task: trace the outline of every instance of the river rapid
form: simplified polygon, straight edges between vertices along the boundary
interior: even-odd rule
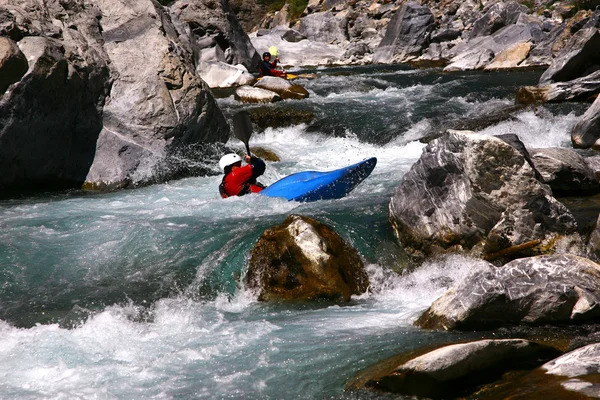
[[[393,355],[427,345],[480,337],[476,334],[431,332],[414,328],[411,323],[456,280],[477,265],[477,261],[456,256],[430,261],[413,272],[400,272],[404,259],[387,221],[389,199],[403,177],[420,155],[425,144],[413,140],[429,130],[513,105],[516,87],[535,84],[542,72],[494,73],[444,73],[440,71],[371,66],[313,70],[319,77],[297,81],[311,92],[308,100],[282,102],[269,107],[292,107],[316,113],[318,123],[255,132],[250,145],[268,148],[281,157],[281,162],[268,164],[262,182],[268,184],[291,173],[307,170],[332,170],[373,156],[379,159],[373,174],[345,199],[304,204],[255,195],[221,200],[218,194],[219,175],[216,159],[208,164],[216,175],[185,179],[138,189],[107,193],[70,192],[19,196],[0,202],[0,398],[41,399],[108,398],[131,399],[209,398],[266,399],[383,398],[382,393],[344,392],[345,383],[360,370]],[[346,303],[260,303],[240,284],[253,246],[264,230],[283,221],[291,213],[306,215],[327,223],[360,252],[372,281],[369,292]],[[586,106],[574,104],[523,109],[512,120],[481,129],[488,134],[516,133],[528,147],[570,146],[570,128]],[[228,117],[243,107],[230,96],[218,100]],[[241,150],[243,145],[233,138],[226,146]]]

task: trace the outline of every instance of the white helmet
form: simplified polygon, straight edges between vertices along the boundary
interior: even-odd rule
[[[220,160],[219,163],[220,168],[224,173],[224,171],[226,167],[236,163],[242,161],[241,157],[238,155],[234,153],[224,155]]]

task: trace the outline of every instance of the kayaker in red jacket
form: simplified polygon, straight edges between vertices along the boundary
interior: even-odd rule
[[[273,76],[286,78],[287,74],[283,71],[277,70],[276,68],[279,58],[276,57],[274,61],[270,63],[271,55],[268,51],[263,54],[263,61],[259,65],[259,73],[260,77],[267,76]]]
[[[264,161],[257,157],[246,155],[245,158],[247,165],[242,166],[242,160],[239,155],[232,153],[222,157],[219,164],[225,175],[219,187],[220,194],[224,198],[232,196],[241,196],[250,193],[256,193],[261,191],[265,186],[255,180],[264,173],[266,167]]]

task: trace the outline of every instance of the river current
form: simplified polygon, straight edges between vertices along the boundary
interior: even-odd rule
[[[209,165],[216,175],[184,179],[143,188],[102,194],[76,191],[31,195],[0,201],[0,398],[43,399],[135,399],[206,398],[269,399],[380,398],[381,394],[343,391],[347,381],[367,366],[399,353],[430,344],[450,342],[478,335],[423,331],[412,326],[412,322],[456,280],[462,278],[478,261],[456,256],[429,262],[413,272],[401,272],[403,256],[387,222],[389,198],[426,145],[414,140],[427,131],[513,105],[516,87],[535,84],[541,72],[495,73],[445,73],[388,66],[318,69],[316,78],[297,81],[310,91],[310,99],[280,103],[269,107],[292,107],[316,113],[318,123],[254,132],[250,145],[272,149],[282,161],[268,164],[262,182],[268,184],[291,173],[307,170],[331,170],[374,156],[379,160],[373,174],[345,199],[304,204],[254,195],[221,200],[217,188],[220,181],[216,160]],[[311,216],[334,227],[363,257],[372,283],[369,292],[346,303],[260,303],[240,284],[253,246],[264,230],[283,221],[291,213]],[[573,104],[522,109],[510,120],[481,129],[488,134],[516,133],[528,147],[570,146],[570,128],[586,106]],[[231,96],[218,100],[227,116],[242,108]],[[243,145],[233,138],[226,146],[241,150]]]

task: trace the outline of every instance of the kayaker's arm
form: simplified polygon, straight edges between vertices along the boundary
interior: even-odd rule
[[[255,178],[264,174],[266,167],[266,166],[263,160],[257,157],[251,156],[246,155],[245,159],[247,163],[251,165],[252,169],[252,177]]]

